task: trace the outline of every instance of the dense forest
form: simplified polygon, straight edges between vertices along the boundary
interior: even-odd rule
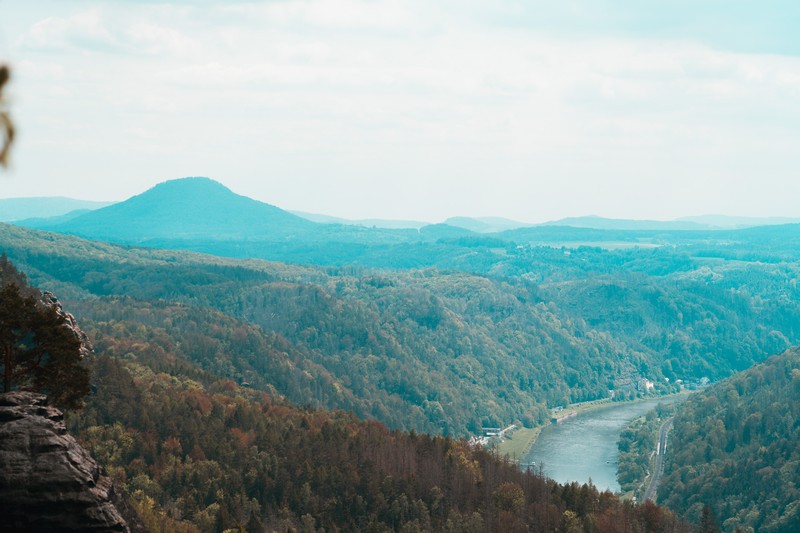
[[[794,349],[768,359],[763,363],[730,378],[691,397],[682,405],[674,420],[674,427],[670,434],[672,451],[667,456],[666,476],[659,488],[659,502],[696,520],[705,505],[709,505],[718,518],[725,532],[744,531],[787,533],[800,531],[800,350]]]
[[[114,336],[101,326],[92,332],[101,356],[94,355],[87,341],[79,359],[45,344],[47,370],[72,368],[68,380],[74,380],[76,370],[87,379],[91,370],[93,386],[86,405],[79,401],[90,392],[80,383],[71,383],[80,400],[67,402],[69,429],[105,467],[145,527],[153,532],[280,531],[527,531],[533,528],[544,531],[689,531],[689,527],[663,508],[630,506],[590,485],[559,485],[534,472],[523,472],[517,466],[461,439],[391,431],[379,422],[361,420],[351,413],[294,406],[280,397],[243,386],[217,376],[185,358],[180,341],[169,338],[149,321],[141,320],[134,332],[117,327]],[[58,300],[28,285],[25,277],[2,254],[0,262],[4,334],[16,334],[27,342],[44,343],[63,330],[80,348],[85,335],[77,329],[65,329],[63,321],[44,320],[40,329],[38,315],[32,326],[16,323],[11,316],[28,308],[48,310],[42,302]],[[64,390],[36,381],[5,384],[7,391],[33,387],[58,404]],[[2,365],[6,379],[15,368],[6,356]],[[8,296],[22,292],[42,298],[14,299]],[[247,342],[247,331],[235,331],[239,341]],[[189,326],[184,328],[182,339],[196,335]],[[152,309],[138,308],[139,315],[147,315]],[[187,322],[197,316],[185,312]]]
[[[619,456],[618,454],[617,478],[623,493],[631,492],[639,501],[643,498],[646,485],[654,472],[655,464],[654,457],[661,427],[673,414],[678,406],[674,404],[660,404],[644,416],[630,422],[620,435],[618,443]]]
[[[547,419],[551,407],[577,401],[672,392],[706,378],[717,380],[800,342],[800,299],[795,281],[800,265],[781,256],[763,262],[730,249],[727,256],[693,242],[653,248],[558,247],[503,244],[494,237],[452,236],[421,242],[368,246],[371,258],[385,257],[390,266],[305,266],[109,244],[0,224],[0,247],[38,286],[57,293],[92,339],[99,356],[93,363],[96,388],[85,410],[70,417],[70,427],[108,469],[152,528],[166,531],[277,528],[392,531],[441,530],[679,531],[687,528],[666,511],[649,503],[634,507],[590,486],[558,485],[457,440],[482,428],[518,421],[531,427]],[[716,435],[713,444],[684,446],[675,456],[660,499],[694,520],[707,523],[712,509],[731,531],[740,526],[790,532],[797,512],[791,489],[757,503],[734,499],[722,506],[720,486],[702,477],[707,467],[682,468],[693,460],[710,461],[737,448],[735,437]],[[793,458],[779,468],[765,459],[752,471],[793,482],[800,476]],[[645,468],[629,443],[620,469],[627,487],[635,483]],[[631,441],[653,428],[631,428]],[[776,430],[764,420],[759,430],[772,436]],[[797,428],[795,421],[781,419],[779,428]],[[752,455],[771,449],[762,441]],[[749,445],[754,439],[755,426],[747,432]]]
[[[155,532],[265,531],[441,531],[464,532],[504,531],[615,532],[689,532],[693,529],[663,508],[650,504],[635,506],[585,483],[560,485],[458,439],[388,430],[382,423],[359,420],[351,414],[294,407],[269,395],[219,378],[184,361],[171,363],[169,372],[153,371],[154,356],[147,364],[134,355],[123,357],[103,355],[95,359],[92,370],[97,387],[83,411],[69,415],[69,428],[102,464],[129,498],[148,528]]]
[[[645,379],[654,384],[656,393],[676,391],[679,383],[721,378],[800,341],[800,298],[792,281],[800,267],[794,263],[705,262],[681,248],[603,250],[599,248],[516,247],[490,268],[459,271],[447,269],[394,270],[353,267],[321,267],[228,259],[185,252],[117,246],[0,224],[0,247],[38,284],[60,294],[87,328],[124,341],[142,335],[141,324],[178,346],[188,359],[223,377],[309,405],[354,411],[358,416],[379,419],[393,428],[459,436],[518,420],[529,426],[546,420],[548,407],[609,396],[630,397],[646,392]],[[497,257],[492,248],[437,243],[467,257]]]

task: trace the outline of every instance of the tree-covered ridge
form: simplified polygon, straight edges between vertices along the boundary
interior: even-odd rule
[[[89,328],[93,322],[130,321],[127,331],[137,331],[135,322],[169,320],[171,312],[177,315],[169,334],[179,341],[185,322],[178,307],[146,304],[154,300],[180,303],[207,317],[198,337],[190,327],[190,339],[198,339],[215,331],[231,328],[237,321],[264,338],[254,343],[225,344],[236,358],[265,358],[274,360],[247,364],[263,370],[253,378],[244,367],[227,369],[223,375],[262,387],[270,386],[289,398],[307,397],[304,403],[356,410],[360,415],[378,418],[397,428],[458,435],[476,431],[482,426],[521,420],[530,424],[546,419],[546,406],[606,396],[618,376],[638,376],[644,356],[559,314],[556,306],[541,297],[535,284],[514,277],[507,280],[433,270],[402,272],[312,268],[253,261],[246,262],[175,252],[123,248],[6,227],[8,252],[41,284],[54,287],[73,298],[72,306]],[[279,378],[281,374],[262,371],[283,357],[323,382],[298,388],[297,379]],[[113,305],[114,298],[122,295],[158,310],[153,314],[136,312],[137,304]],[[186,350],[189,360],[210,360],[199,342],[197,349]],[[111,329],[109,335],[128,335],[124,330]],[[216,317],[202,308],[226,315]]]
[[[551,224],[513,229],[489,234],[479,234],[459,226],[458,218],[447,223],[423,226],[418,230],[315,223],[268,204],[235,194],[222,184],[206,178],[192,177],[164,182],[138,195],[103,209],[65,220],[35,221],[29,226],[113,242],[191,250],[233,257],[245,257],[318,264],[372,264],[379,260],[381,266],[400,266],[392,261],[403,260],[404,254],[383,254],[385,246],[439,244],[473,247],[492,241],[492,247],[503,251],[533,244],[565,244],[574,247],[581,243],[603,246],[636,245],[657,246],[694,245],[713,255],[721,253],[728,257],[743,258],[755,252],[762,257],[785,257],[798,249],[798,226],[791,224],[735,230],[717,231],[694,222],[623,221],[586,217],[582,220],[567,219]],[[428,260],[438,254],[429,251]]]
[[[800,349],[792,349],[728,379],[688,399],[681,407],[675,418],[667,461],[666,476],[659,488],[659,502],[695,519],[699,516],[704,504],[709,504],[726,531],[800,532]]]
[[[184,306],[203,318],[190,327],[194,341],[185,342],[185,357],[227,377],[307,404],[354,410],[360,416],[377,418],[396,428],[457,435],[519,419],[530,425],[546,417],[545,407],[607,396],[611,388],[619,398],[641,393],[648,378],[659,391],[675,389],[677,380],[718,379],[800,341],[800,295],[794,279],[800,271],[798,263],[706,262],[682,248],[605,250],[597,249],[512,248],[499,255],[487,242],[434,245],[449,250],[452,265],[475,273],[429,268],[418,270],[380,270],[354,266],[330,268],[230,259],[178,251],[124,247],[0,225],[0,245],[40,284],[56,292],[74,308],[82,321],[124,322],[129,335],[140,320],[167,322],[174,311],[178,318],[167,334],[177,341],[182,334]],[[242,326],[248,333],[246,342],[237,342],[231,331]],[[139,305],[153,308],[152,314],[136,314]],[[130,305],[114,305],[118,298],[132,298]]]
[[[243,388],[202,371],[185,368],[168,373],[156,372],[133,356],[127,361],[103,355],[93,364],[98,388],[85,409],[70,418],[70,428],[117,481],[153,532],[211,532],[233,528],[243,531],[365,531],[441,531],[464,532],[502,531],[687,532],[692,530],[664,509],[651,504],[635,507],[589,485],[559,485],[502,460],[461,440],[389,430],[378,422],[361,421],[351,414],[296,408],[261,392]]]

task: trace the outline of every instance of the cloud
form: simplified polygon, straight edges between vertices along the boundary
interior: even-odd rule
[[[289,176],[303,185],[271,183],[261,198],[280,205],[323,211],[322,206],[302,205],[303,191],[317,190],[320,202],[355,194],[376,194],[374,210],[339,214],[351,216],[385,216],[376,197],[389,189],[398,200],[418,205],[400,189],[436,191],[428,209],[450,190],[464,190],[449,200],[454,206],[472,206],[485,199],[500,203],[506,190],[518,191],[508,201],[522,212],[526,196],[549,198],[544,204],[557,206],[567,197],[579,214],[599,209],[578,209],[598,199],[601,189],[625,188],[644,202],[649,197],[644,185],[666,180],[678,206],[681,190],[705,181],[710,191],[754,165],[759,153],[775,162],[776,183],[797,160],[800,72],[798,57],[725,51],[695,39],[633,35],[628,32],[588,31],[577,38],[560,27],[541,32],[542,21],[525,26],[532,12],[525,2],[501,2],[498,8],[484,0],[449,2],[337,0],[302,0],[273,2],[164,4],[118,3],[71,9],[23,27],[14,53],[20,57],[19,93],[25,96],[17,110],[25,135],[51,148],[67,138],[80,158],[75,167],[119,163],[133,180],[136,174],[163,178],[191,173],[236,177],[243,192],[258,190],[266,174]],[[487,207],[482,214],[514,214]],[[44,175],[43,163],[27,163]],[[625,203],[616,198],[608,201],[622,210]],[[421,212],[396,215],[433,218]],[[556,17],[543,8],[542,19]]]
[[[153,23],[141,16],[120,17],[108,8],[93,7],[65,17],[48,17],[35,23],[21,38],[21,47],[32,51],[65,54],[79,52],[92,53],[144,55],[154,56],[163,55],[182,57],[191,52],[199,49],[197,42],[178,30]]]
[[[271,26],[319,28],[341,30],[355,30],[360,29],[373,31],[406,30],[415,20],[411,7],[414,2],[405,2],[398,0],[281,0],[283,1],[242,4],[235,4],[222,9],[225,14],[253,18]]]
[[[23,38],[23,46],[34,50],[50,52],[61,52],[67,49],[80,48],[101,51],[120,51],[119,41],[105,25],[100,9],[90,9],[66,18],[54,17],[48,17],[34,24]]]

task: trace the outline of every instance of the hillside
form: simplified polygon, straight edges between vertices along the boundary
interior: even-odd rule
[[[561,485],[528,472],[462,440],[411,433],[391,432],[379,423],[360,420],[350,414],[293,407],[266,394],[241,387],[185,364],[160,372],[131,356],[103,356],[96,359],[92,368],[98,388],[85,409],[70,418],[70,429],[104,466],[152,531],[186,532],[243,531],[363,531],[368,532],[413,531],[471,532],[494,531],[577,531],[589,528],[598,533],[632,533],[642,531],[687,532],[691,530],[668,510],[654,505],[632,506],[590,485]]]
[[[421,241],[417,229],[388,229],[339,224],[319,224],[265,203],[236,194],[222,184],[208,178],[194,177],[167,181],[125,201],[63,221],[17,221],[19,225],[109,242],[165,248],[186,249],[234,257],[257,257],[267,259],[282,259],[287,249],[294,254],[312,254],[314,261],[299,260],[295,262],[329,262],[328,255],[350,257],[353,244],[358,249],[366,245]]]
[[[14,222],[19,225],[115,243],[194,251],[222,256],[330,266],[354,265],[399,269],[436,267],[484,274],[500,272],[515,275],[530,274],[529,250],[543,246],[574,249],[588,246],[611,250],[661,248],[677,248],[703,261],[724,260],[772,262],[794,261],[800,251],[800,232],[797,225],[766,226],[736,230],[714,228],[693,222],[624,221],[586,217],[565,220],[549,225],[510,228],[521,224],[501,218],[455,218],[449,223],[395,227],[385,221],[347,221],[343,223],[317,223],[267,204],[234,193],[221,184],[207,178],[185,178],[165,182],[125,201],[91,212],[60,219],[30,219]]]
[[[786,533],[800,531],[800,349],[792,349],[728,379],[688,399],[678,411],[670,437],[672,452],[667,454],[666,476],[659,489],[659,502],[694,519],[698,518],[704,505],[710,505],[726,532],[751,531]]]
[[[382,219],[348,219],[327,215],[298,211],[290,211],[291,213],[311,221],[324,224],[336,224],[383,228],[388,229],[402,229],[411,228],[418,229],[429,224],[429,222],[410,220]]]
[[[678,380],[720,379],[800,340],[800,298],[792,282],[799,266],[727,262],[711,266],[674,249],[607,251],[585,247],[569,253],[549,247],[523,249],[507,256],[503,269],[481,274],[432,269],[393,271],[347,267],[336,269],[228,259],[185,252],[123,247],[0,224],[0,247],[36,281],[69,301],[86,327],[105,334],[107,344],[136,345],[153,334],[180,346],[185,357],[211,372],[305,404],[352,410],[360,416],[379,419],[392,427],[459,436],[518,419],[530,426],[546,418],[548,407],[605,397],[613,390],[617,398],[640,394],[643,378],[655,382],[656,392],[676,390]],[[440,246],[454,262],[496,257],[478,235]]]
[[[517,221],[500,217],[452,217],[445,220],[444,223],[449,225],[463,228],[478,233],[494,233],[506,230],[523,227],[532,226],[532,224]]]
[[[83,215],[50,228],[61,232],[101,239],[131,243],[163,238],[195,239],[199,237],[224,240],[230,240],[269,236],[284,236],[313,227],[313,223],[277,208],[234,193],[219,183],[207,178],[185,178],[164,182],[141,194],[124,201]]]
[[[710,215],[690,216],[676,219],[682,221],[693,222],[719,228],[733,229],[759,226],[774,225],[793,224],[800,223],[800,219],[787,217],[752,217],[738,216],[716,215]]]
[[[187,356],[201,354],[221,372],[249,351],[263,359],[274,357],[267,346],[260,345],[254,328],[227,323],[223,317],[180,306],[144,306],[130,299],[103,303],[97,300],[82,302],[105,316],[90,330],[98,355],[89,351],[79,366],[92,374],[93,388],[82,408],[65,415],[48,405],[54,392],[33,381],[47,396],[19,391],[32,383],[12,384],[12,393],[4,395],[0,420],[3,508],[9,529],[45,531],[128,531],[111,501],[137,524],[136,531],[182,533],[230,531],[396,531],[558,531],[590,528],[597,532],[632,532],[657,526],[676,533],[689,530],[671,512],[653,505],[632,507],[588,484],[558,484],[531,471],[527,472],[464,439],[391,431],[379,422],[359,420],[353,413],[298,407],[275,394],[252,389],[249,383],[238,384],[202,367]],[[27,283],[4,257],[4,283]],[[129,314],[139,317],[138,324],[116,319]],[[18,326],[6,316],[3,320],[4,331]],[[242,344],[250,349],[240,352],[229,349]]]
[[[634,231],[643,230],[701,230],[716,229],[709,225],[692,220],[674,220],[666,221],[614,219],[597,216],[585,216],[583,217],[569,217],[545,223],[544,225],[561,226],[607,230],[630,230]]]
[[[141,335],[141,326],[171,323],[173,327],[160,330],[187,349],[190,357],[202,364],[219,364],[213,347],[222,341],[221,350],[237,363],[213,371],[263,387],[272,386],[280,393],[295,400],[306,394],[306,403],[353,410],[362,416],[374,417],[396,427],[459,435],[477,431],[481,426],[519,419],[531,424],[547,418],[545,406],[605,396],[616,375],[638,375],[640,354],[632,353],[622,344],[595,334],[560,316],[537,295],[536,287],[519,281],[513,283],[467,274],[436,272],[348,272],[257,262],[243,262],[177,252],[125,248],[0,225],[0,242],[11,259],[23,267],[34,281],[72,300],[77,314],[90,330],[113,319],[119,326],[110,333],[120,339]],[[181,317],[190,311],[163,305],[162,299],[198,310],[211,309],[228,317],[204,311],[191,311],[192,321]],[[230,344],[244,324],[253,336],[245,342]],[[118,304],[122,296],[142,303]],[[281,373],[264,369],[289,365]],[[190,348],[197,331],[198,348]],[[186,324],[194,324],[187,336]]]

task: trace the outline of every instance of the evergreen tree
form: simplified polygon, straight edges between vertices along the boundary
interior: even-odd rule
[[[703,507],[701,519],[700,528],[701,533],[719,533],[719,530],[713,512],[709,506],[707,504]]]
[[[63,408],[76,408],[81,406],[82,400],[89,392],[89,370],[83,363],[84,356],[90,351],[89,342],[75,324],[71,316],[63,312],[60,305],[49,293],[42,294],[35,288],[28,286],[24,275],[17,270],[3,254],[0,258],[0,363],[3,392],[15,390],[32,390],[46,394],[50,403]]]

